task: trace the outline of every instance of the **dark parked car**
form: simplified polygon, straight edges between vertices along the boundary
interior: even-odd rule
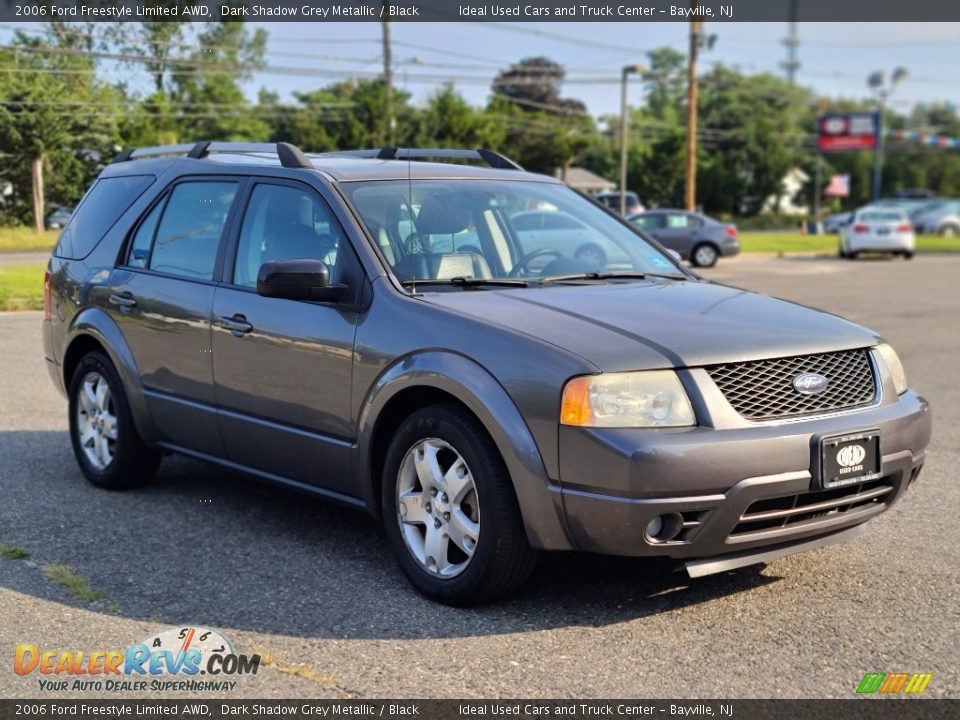
[[[45,219],[45,226],[47,230],[55,229],[59,229],[65,226],[71,217],[74,210],[60,206],[56,206],[52,211],[48,213]]]
[[[720,222],[705,215],[681,210],[657,210],[637,214],[629,217],[628,221],[646,232],[667,248],[676,251],[685,260],[698,267],[712,267],[720,256],[731,256],[739,253],[740,245],[735,225]]]
[[[827,216],[824,220],[823,225],[824,232],[830,234],[839,234],[845,226],[849,224],[853,218],[853,212],[842,212]]]
[[[602,192],[593,195],[596,200],[614,212],[619,214],[621,210],[621,193],[618,191]],[[627,191],[623,194],[625,197],[625,209],[624,216],[629,216],[641,212],[645,209],[636,193],[631,191]]]
[[[516,590],[528,576],[541,549],[677,558],[696,577],[847,539],[903,496],[923,464],[932,424],[926,401],[908,388],[897,354],[878,334],[836,316],[700,279],[620,220],[552,178],[526,173],[508,159],[490,151],[385,150],[308,156],[291,145],[203,144],[125,151],[103,170],[60,237],[45,276],[44,353],[53,382],[66,394],[73,451],[83,475],[100,488],[129,488],[151,479],[164,453],[180,453],[368,511],[381,519],[390,547],[407,578],[426,596],[452,604],[477,604]],[[511,219],[528,209],[548,207],[567,214],[620,249],[627,267],[604,271],[556,246],[523,251]],[[486,159],[491,169],[418,160],[469,156]]]

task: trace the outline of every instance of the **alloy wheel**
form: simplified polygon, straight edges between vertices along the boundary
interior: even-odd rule
[[[409,449],[400,465],[396,484],[397,500],[397,519],[406,548],[422,568],[432,575],[443,578],[456,577],[466,570],[476,550],[480,531],[479,506],[476,487],[472,473],[460,453],[448,443],[436,438],[428,438],[419,441]]]
[[[113,460],[116,448],[117,434],[117,418],[112,394],[108,382],[99,372],[91,371],[85,375],[78,389],[76,412],[78,440],[81,448],[87,460],[94,469],[102,471],[110,465]]]

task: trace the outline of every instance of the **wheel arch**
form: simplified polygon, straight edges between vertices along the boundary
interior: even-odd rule
[[[381,374],[366,396],[360,417],[356,475],[361,484],[364,502],[373,514],[379,515],[379,501],[385,452],[397,427],[414,411],[437,403],[456,402],[476,417],[496,445],[511,477],[529,541],[533,547],[545,549],[569,549],[571,545],[564,525],[559,487],[550,481],[537,445],[519,410],[506,391],[487,370],[471,359],[447,351],[433,351],[410,355],[399,359]]]
[[[158,433],[149,415],[139,373],[131,351],[120,329],[112,318],[100,308],[91,307],[80,312],[71,323],[64,345],[62,369],[65,388],[69,389],[73,374],[82,357],[92,351],[101,351],[108,357],[121,379],[129,404],[134,423],[140,437],[147,441],[157,437]]]

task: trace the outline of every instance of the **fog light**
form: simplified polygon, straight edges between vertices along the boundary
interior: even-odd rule
[[[648,524],[645,531],[647,541],[653,543],[663,543],[672,540],[678,536],[683,529],[683,518],[681,514],[677,513],[666,513],[652,519]]]

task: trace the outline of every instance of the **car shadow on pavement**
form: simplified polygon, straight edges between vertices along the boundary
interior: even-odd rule
[[[572,626],[602,626],[691,606],[778,581],[755,567],[692,581],[671,562],[570,553],[544,553],[533,577],[516,596],[492,605],[471,609],[443,608],[417,595],[396,568],[378,522],[364,513],[348,510],[320,499],[282,489],[218,467],[177,457],[166,457],[155,481],[136,490],[115,493],[90,487],[76,467],[66,432],[0,431],[0,491],[7,500],[0,509],[0,543],[27,549],[33,558],[18,570],[14,560],[0,560],[0,584],[19,593],[92,610],[170,625],[188,623],[302,637],[343,639],[464,637],[503,634]],[[79,601],[41,575],[46,564],[67,564],[104,598],[92,604]]]

